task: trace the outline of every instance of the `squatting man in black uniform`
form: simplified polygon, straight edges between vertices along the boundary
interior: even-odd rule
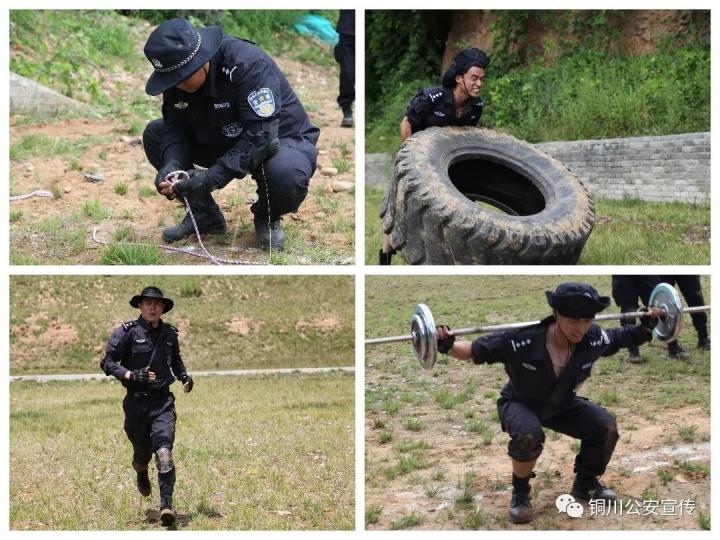
[[[610,305],[610,298],[602,296],[591,286],[583,283],[562,283],[554,292],[546,291],[547,301],[554,312],[538,324],[523,329],[480,337],[472,341],[455,341],[455,336],[447,326],[438,326],[438,350],[460,360],[470,360],[477,364],[502,362],[509,377],[497,405],[502,428],[510,437],[508,452],[512,462],[512,482],[513,488],[508,519],[513,523],[526,523],[533,520],[529,484],[537,460],[542,452],[545,438],[544,427],[582,440],[574,465],[576,476],[570,492],[577,500],[597,499],[614,500],[617,495],[599,480],[610,460],[619,436],[616,422],[607,410],[576,394],[577,389],[590,375],[593,364],[602,356],[612,355],[622,348],[650,341],[659,312],[653,307],[640,325],[605,330],[593,323],[595,315]]]
[[[147,158],[158,171],[155,181],[156,189],[170,200],[178,196],[189,202],[201,233],[221,234],[226,231],[226,221],[211,192],[226,186],[233,178],[243,178],[250,173],[257,184],[258,199],[251,207],[258,244],[262,248],[283,249],[285,239],[280,216],[297,210],[307,195],[310,177],[315,173],[319,129],[312,125],[299,99],[272,58],[251,42],[225,35],[218,26],[196,29],[186,19],[174,19],[157,26],[148,39],[143,51],[155,69],[146,84],[146,93],[152,95],[163,94],[162,118],[150,122],[142,135]],[[195,233],[190,218],[187,214],[179,225],[165,229],[162,234],[163,240],[170,243]],[[172,185],[167,179],[168,174],[184,169],[191,177]],[[208,169],[195,169],[194,163]]]
[[[479,96],[485,77],[485,71],[490,62],[489,56],[482,50],[475,48],[466,48],[458,53],[443,76],[441,87],[422,88],[411,101],[400,125],[400,140],[404,141],[413,134],[432,126],[477,126],[483,113],[484,103]],[[385,233],[383,247],[379,254],[380,265],[390,265],[394,250],[390,244],[389,236]]]
[[[148,465],[155,452],[161,505],[160,521],[167,527],[175,522],[175,514],[171,503],[175,481],[175,470],[172,453],[175,436],[176,413],[174,404],[175,398],[169,387],[177,378],[182,384],[185,392],[190,392],[194,385],[192,377],[188,375],[180,354],[177,329],[161,319],[161,315],[171,310],[174,305],[172,300],[164,297],[162,292],[158,287],[150,286],[131,298],[130,305],[141,310],[138,319],[124,323],[113,332],[108,342],[105,355],[100,365],[105,374],[116,377],[128,391],[122,405],[125,415],[124,430],[133,447],[132,465],[137,474],[137,489],[145,498],[151,494],[151,486],[148,474]]]

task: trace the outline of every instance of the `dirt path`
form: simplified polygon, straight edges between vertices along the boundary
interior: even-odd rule
[[[156,194],[153,186],[154,170],[146,160],[139,136],[131,134],[136,118],[121,115],[116,117],[68,119],[37,125],[26,125],[17,117],[10,118],[10,145],[16,145],[31,136],[44,137],[39,144],[49,147],[10,162],[11,194],[23,194],[38,189],[54,191],[55,198],[33,198],[11,203],[10,244],[11,260],[17,264],[98,264],[104,247],[92,241],[91,232],[97,226],[98,237],[105,240],[119,239],[160,245],[161,230],[181,220],[185,211]],[[280,58],[278,62],[306,107],[312,122],[320,128],[318,168],[311,181],[310,193],[297,214],[286,216],[287,249],[276,262],[287,264],[350,264],[354,257],[354,196],[355,160],[354,129],[339,128],[340,112],[335,101],[337,90],[337,67],[328,68]],[[255,195],[255,182],[248,178],[234,182],[215,195],[228,221],[228,234],[221,238],[214,237],[205,242],[215,256],[243,259],[256,263],[268,263],[268,254],[256,249],[249,202]],[[161,252],[160,264],[210,264],[204,260]],[[125,84],[144,85],[144,75],[126,77]],[[100,172],[104,181],[89,182],[84,175]],[[194,239],[172,245],[178,247],[197,245]],[[338,162],[344,163],[348,171],[332,172]]]

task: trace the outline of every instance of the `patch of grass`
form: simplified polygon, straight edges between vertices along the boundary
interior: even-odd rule
[[[711,518],[709,513],[702,511],[698,512],[697,520],[698,524],[702,530],[711,530]]]
[[[103,149],[99,152],[98,153],[98,158],[101,160],[105,161],[107,158],[107,151]]]
[[[127,225],[122,225],[113,230],[113,240],[116,242],[134,242],[136,239],[136,235],[135,230],[131,227]]]
[[[19,142],[10,145],[10,160],[17,161],[34,157],[46,157],[70,153],[73,146],[71,141],[63,138],[53,138],[43,135],[27,134],[29,135],[23,135]]]
[[[429,498],[434,498],[438,496],[440,494],[441,490],[441,486],[428,484],[428,485],[425,486],[424,490],[424,494]]]
[[[416,470],[427,468],[429,465],[420,451],[413,451],[400,456],[396,465],[396,468],[399,474],[406,475],[411,473]]]
[[[381,444],[386,444],[392,441],[393,438],[393,434],[392,430],[384,430],[379,434],[378,438],[378,442]]]
[[[332,160],[333,167],[337,168],[338,174],[342,174],[347,172],[351,170],[351,165],[346,159],[342,158],[338,159],[336,158]]]
[[[373,429],[384,429],[388,426],[385,420],[379,418],[375,418],[373,422]]]
[[[413,512],[391,523],[391,530],[401,530],[411,528],[422,524],[425,520],[424,516],[418,513]]]
[[[469,423],[466,428],[468,432],[473,433],[486,433],[489,429],[488,424],[481,420],[476,420]]]
[[[619,403],[618,402],[618,396],[617,392],[610,390],[605,390],[600,395],[600,404],[607,406]]]
[[[370,505],[366,507],[365,514],[365,524],[368,525],[376,524],[378,522],[383,509],[380,505]]]
[[[110,216],[111,214],[110,210],[102,206],[100,199],[96,197],[95,199],[85,201],[82,206],[83,213],[88,217],[94,222],[98,222]]]
[[[100,264],[107,265],[152,265],[159,264],[160,258],[159,250],[156,246],[142,245],[116,244],[109,244],[104,248],[100,257]]]
[[[462,520],[461,527],[464,529],[476,530],[487,527],[491,520],[489,515],[480,507],[476,507]]]
[[[61,261],[77,256],[86,250],[88,234],[86,230],[80,226],[81,218],[76,212],[57,217],[51,217],[38,220],[23,220],[22,225],[17,231],[12,231],[10,236],[15,236],[20,243],[33,246],[34,251]],[[24,260],[29,262],[24,264],[38,264],[38,260],[33,257],[24,257],[18,254],[14,260],[19,261]]]
[[[414,451],[422,450],[426,450],[430,448],[430,444],[425,441],[415,441],[409,440],[407,441],[403,441],[394,446],[394,450],[400,453],[406,453]]]
[[[684,472],[693,476],[705,478],[709,476],[710,472],[709,467],[701,463],[692,462],[685,460],[674,460],[674,464],[679,470]]]
[[[416,432],[420,432],[425,428],[425,424],[421,419],[417,418],[409,418],[405,423],[405,428],[410,431]]]
[[[438,468],[437,468],[432,471],[430,478],[434,481],[443,481],[445,478],[445,473],[442,469]]]
[[[69,170],[74,171],[80,171],[82,170],[82,166],[78,158],[71,158],[68,166]]]
[[[138,192],[139,197],[144,198],[150,197],[154,197],[157,193],[156,189],[146,186],[140,186]]]
[[[663,469],[661,469],[657,471],[657,475],[660,481],[663,486],[667,486],[673,479],[674,478],[671,472],[668,471]]]
[[[683,425],[678,429],[678,433],[681,439],[685,442],[694,442],[697,436],[698,426],[694,424],[689,425]]]
[[[122,182],[118,182],[114,187],[114,192],[119,195],[123,196],[127,194],[128,190],[128,187],[126,183]]]
[[[135,217],[133,211],[130,209],[123,209],[122,213],[121,214],[121,218],[125,220],[128,220],[132,221]]]
[[[198,278],[190,278],[180,285],[180,296],[183,298],[197,298],[203,296],[202,286]]]
[[[598,219],[579,260],[579,264],[680,264],[708,264],[710,257],[710,210],[708,205],[697,205],[682,203],[652,203],[634,199],[615,201],[600,199],[595,201]],[[622,250],[616,240],[619,236],[623,238]]]
[[[193,517],[177,528],[192,530],[346,530],[354,529],[354,377],[346,373],[315,375],[296,374],[251,378],[197,377],[192,394],[179,393],[175,385],[178,432],[173,456],[179,473],[173,502],[179,514]],[[117,382],[97,381],[41,384],[22,382],[10,384],[10,471],[11,529],[78,530],[160,530],[159,524],[147,520],[134,485],[134,472],[131,466],[132,448],[124,433],[122,403],[125,391]],[[36,448],[44,448],[45,456],[56,466],[38,472]],[[145,507],[156,509],[158,491]],[[237,395],[242,395],[246,406],[238,406]],[[279,514],[281,509],[292,509],[290,514]],[[193,370],[192,360],[186,355],[189,369]],[[155,474],[154,459],[151,466],[151,479]],[[258,505],[268,509],[260,513]]]
[[[23,214],[24,213],[20,210],[11,210],[9,215],[9,219],[10,223],[13,223],[18,221],[22,218]]]
[[[476,494],[475,483],[475,475],[471,472],[466,472],[458,484],[458,488],[462,491],[456,500],[457,504],[461,506],[468,506],[472,503]]]

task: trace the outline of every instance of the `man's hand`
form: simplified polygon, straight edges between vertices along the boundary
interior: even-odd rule
[[[438,351],[444,354],[448,354],[454,345],[455,340],[455,336],[449,326],[445,325],[440,325],[436,327],[437,331],[437,347]]]
[[[178,182],[173,185],[173,192],[179,193],[183,197],[189,197],[200,198],[206,196],[214,190],[215,186],[207,170],[202,170],[192,169],[188,171],[189,178]]]
[[[640,318],[640,322],[643,327],[650,331],[654,329],[658,322],[658,320],[662,314],[662,312],[658,307],[654,307],[646,308],[644,307],[639,310],[642,311],[646,311],[648,315],[645,315]]]
[[[133,380],[141,385],[144,385],[148,383],[156,380],[156,374],[147,368],[139,369],[132,370],[132,374]]]
[[[170,187],[171,184],[165,178],[171,173],[182,169],[182,164],[175,160],[171,160],[161,168],[158,172],[155,179],[155,185],[158,192],[170,200],[175,198]]]
[[[194,386],[194,382],[191,376],[190,376],[185,373],[182,373],[179,378],[183,386],[184,391],[187,393],[191,392]]]

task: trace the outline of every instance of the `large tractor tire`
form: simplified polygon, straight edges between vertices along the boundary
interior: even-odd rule
[[[402,252],[409,263],[442,265],[453,264],[575,264],[594,225],[594,207],[588,191],[576,176],[560,163],[527,143],[493,130],[463,127],[432,127],[416,134],[406,140],[396,156],[393,179],[381,206],[382,227],[394,249]]]

